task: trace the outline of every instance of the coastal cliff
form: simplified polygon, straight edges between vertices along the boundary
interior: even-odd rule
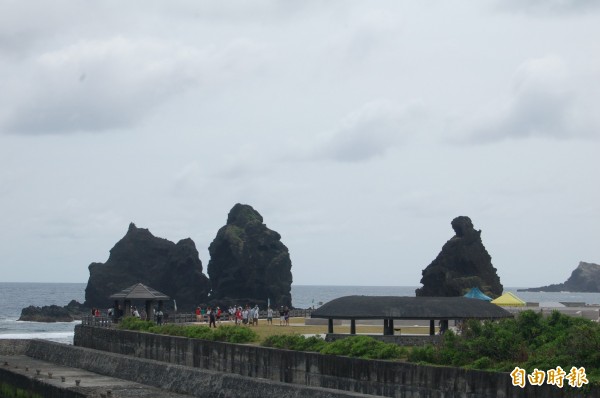
[[[216,300],[265,305],[269,298],[273,306],[292,306],[291,293],[292,276],[291,269],[292,265],[287,247],[282,243],[280,234],[266,227],[260,214],[250,206],[238,203],[229,212],[226,225],[219,229],[215,238],[209,247],[209,251],[211,258],[207,270],[212,286],[211,299]]]
[[[562,291],[579,292],[600,292],[600,264],[580,262],[577,268],[573,270],[571,276],[563,283],[549,285],[535,288],[521,289],[519,291],[542,292],[558,292]]]
[[[473,287],[477,287],[488,296],[497,297],[502,294],[503,288],[496,270],[492,265],[491,257],[483,245],[480,230],[475,230],[470,217],[460,216],[451,221],[451,225],[456,234],[444,244],[441,251],[431,264],[422,271],[422,287],[416,290],[416,296],[460,296]]]

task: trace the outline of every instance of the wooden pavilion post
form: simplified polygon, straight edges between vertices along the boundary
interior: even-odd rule
[[[146,300],[145,304],[146,320],[152,320],[152,306],[153,300]]]
[[[430,334],[429,332],[430,336],[436,335],[435,334],[435,320],[431,319],[433,320],[430,320]]]
[[[328,320],[328,333],[332,334],[334,333],[333,326],[333,320],[334,319],[330,318]]]
[[[355,319],[351,319],[350,332],[350,334],[355,335],[356,333],[356,321]]]

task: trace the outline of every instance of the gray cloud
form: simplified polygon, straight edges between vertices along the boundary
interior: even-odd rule
[[[421,106],[416,104],[404,107],[390,101],[372,101],[346,116],[335,130],[317,151],[317,157],[326,158],[344,162],[361,162],[370,160],[384,155],[386,151],[402,143],[410,134],[414,133],[414,122],[421,112]]]
[[[588,138],[597,137],[599,126],[588,101],[581,92],[583,88],[574,84],[564,60],[554,55],[527,61],[520,66],[514,78],[514,88],[511,96],[504,108],[495,110],[475,122],[476,125],[467,136],[467,141],[482,142],[491,142],[509,138],[543,137],[557,139]]]
[[[563,15],[567,13],[573,14],[578,13],[585,13],[589,11],[595,11],[600,9],[600,3],[595,0],[499,0],[497,6],[499,9],[516,13],[524,13],[534,15]]]
[[[5,103],[4,116],[0,123],[1,130],[8,133],[43,134],[81,132],[97,132],[130,127],[136,124],[159,105],[195,86],[217,84],[231,76],[243,75],[245,68],[252,68],[258,57],[259,47],[246,40],[233,40],[223,48],[198,48],[169,41],[153,39],[134,39],[118,36],[102,40],[81,40],[71,45],[44,52],[34,57],[27,66],[18,65],[14,71],[14,78],[0,97],[0,102]]]
[[[249,2],[205,2],[178,0],[173,2],[52,0],[0,1],[0,171],[0,253],[5,281],[87,281],[89,262],[104,260],[131,220],[170,241],[191,236],[205,265],[209,258],[208,248],[234,202],[249,203],[262,213],[268,225],[279,232],[293,255],[295,284],[356,284],[368,277],[369,283],[418,285],[421,269],[428,264],[451,234],[451,218],[464,213],[485,231],[484,241],[506,286],[557,283],[543,270],[549,267],[567,272],[581,259],[598,262],[598,198],[599,140],[586,139],[600,131],[599,95],[598,16],[591,3],[506,2],[513,7],[497,10],[498,0],[413,2],[385,0],[381,2],[260,0]],[[468,133],[458,145],[444,145],[440,136],[455,136],[458,130]],[[561,253],[546,249],[559,241]]]

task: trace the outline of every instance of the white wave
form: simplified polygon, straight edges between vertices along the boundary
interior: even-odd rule
[[[20,333],[0,334],[0,339],[43,339],[47,340],[62,339],[60,340],[67,339],[72,339],[74,336],[74,332],[45,332],[39,333]]]
[[[47,322],[27,321],[22,321],[16,320],[16,322],[24,324],[35,325],[43,325],[47,324],[54,325],[73,325],[80,324],[82,320],[76,320],[68,322]]]

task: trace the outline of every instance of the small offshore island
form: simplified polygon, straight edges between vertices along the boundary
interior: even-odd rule
[[[600,264],[580,262],[577,268],[572,273],[570,277],[563,283],[556,284],[535,288],[519,289],[519,291],[538,292],[561,292],[565,291],[570,292],[583,292],[596,293],[600,292]]]

